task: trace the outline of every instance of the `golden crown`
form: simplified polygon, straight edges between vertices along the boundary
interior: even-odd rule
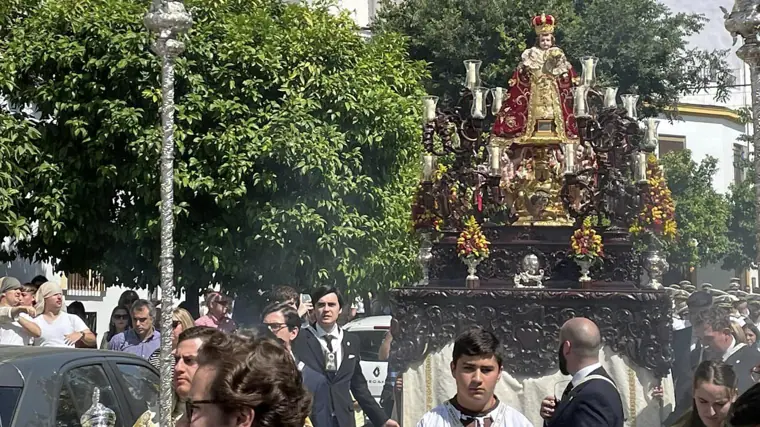
[[[545,34],[553,34],[555,28],[556,22],[555,18],[551,15],[542,14],[533,18],[532,23],[535,30],[536,34],[540,35]]]

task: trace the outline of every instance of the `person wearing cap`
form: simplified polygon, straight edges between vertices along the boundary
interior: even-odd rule
[[[35,346],[65,347],[75,348],[77,342],[82,342],[85,347],[93,348],[96,343],[96,338],[80,317],[63,311],[63,297],[61,288],[55,282],[46,282],[39,288],[36,298],[38,303],[36,310],[40,314],[34,320],[41,330],[41,335],[33,341]]]
[[[35,324],[32,317],[36,314],[33,307],[25,306],[21,306],[21,284],[16,278],[10,277],[4,277],[0,279],[0,345],[10,345],[21,346],[29,344],[32,338],[39,337],[41,332],[39,326]]]

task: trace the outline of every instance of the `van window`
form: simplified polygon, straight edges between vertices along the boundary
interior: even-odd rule
[[[0,426],[10,426],[18,404],[22,389],[19,387],[0,387]]]
[[[360,342],[360,356],[362,361],[376,362],[380,360],[378,358],[378,353],[387,331],[385,330],[368,330],[366,331],[349,331],[353,334],[358,335]]]

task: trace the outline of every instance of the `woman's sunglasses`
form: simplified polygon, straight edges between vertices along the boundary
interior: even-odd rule
[[[115,314],[111,317],[116,320],[128,320],[129,318],[130,317],[126,314]]]

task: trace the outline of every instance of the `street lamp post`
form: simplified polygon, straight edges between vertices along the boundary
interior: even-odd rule
[[[173,274],[173,231],[174,227],[173,214],[173,172],[174,149],[173,135],[174,129],[174,62],[176,57],[184,51],[184,43],[176,38],[182,33],[188,30],[193,24],[192,18],[181,1],[154,0],[144,19],[145,26],[151,31],[159,35],[153,46],[155,52],[161,57],[162,63],[161,83],[162,89],[162,106],[161,113],[162,135],[162,144],[160,160],[160,192],[161,196],[160,213],[161,220],[160,243],[160,283],[162,295],[162,305],[164,312],[161,323],[159,426],[173,426],[172,409],[171,333],[173,297],[174,293]]]
[[[737,50],[737,56],[747,63],[750,69],[752,98],[753,134],[752,138],[754,149],[755,195],[756,216],[755,220],[756,244],[757,251],[756,256],[756,262],[760,263],[760,134],[760,39],[760,0],[736,0],[731,13],[721,6],[725,19],[725,27],[731,34],[736,42],[737,37],[741,36],[744,44]]]

